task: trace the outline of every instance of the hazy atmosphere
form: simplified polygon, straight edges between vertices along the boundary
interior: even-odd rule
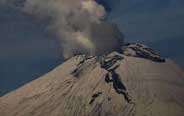
[[[96,0],[96,2],[92,0],[57,0],[53,3],[52,0],[0,0],[0,96],[46,73],[58,65],[62,63],[62,61],[76,54],[84,53],[92,55],[100,55],[120,48],[124,41],[144,43],[161,52],[161,55],[172,59],[182,67],[184,67],[184,53],[181,51],[184,50],[184,32],[183,34],[184,26],[184,1],[182,0],[104,0]]]

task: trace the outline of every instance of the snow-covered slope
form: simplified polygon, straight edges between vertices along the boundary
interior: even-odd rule
[[[47,74],[4,96],[0,98],[0,115],[3,116],[184,116],[184,73],[178,66],[171,61],[160,58],[159,54],[148,48],[142,45],[135,44],[126,46],[124,55],[120,53],[114,52],[110,54],[99,57],[80,55],[73,57]]]

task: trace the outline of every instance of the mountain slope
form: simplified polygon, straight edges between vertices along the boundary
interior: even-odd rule
[[[125,49],[124,55],[116,52],[106,55],[100,57],[96,57],[81,55],[76,56],[70,59],[52,71],[36,80],[0,98],[0,114],[3,116],[98,116],[145,116],[184,116],[184,74],[182,70],[170,60],[162,60],[157,53],[150,49],[148,49],[144,46],[134,45],[129,45]]]

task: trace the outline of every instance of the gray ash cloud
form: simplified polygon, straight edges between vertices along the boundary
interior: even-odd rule
[[[104,19],[106,16],[106,12],[104,7],[100,4],[99,4],[94,0],[6,0],[2,0],[0,3],[2,5],[8,5],[14,7],[27,14],[33,17],[41,22],[47,22],[45,28],[51,33],[58,38],[58,42],[59,42],[62,49],[62,55],[66,58],[72,57],[73,55],[78,54],[97,55],[101,55],[115,50],[120,49],[123,43],[123,38],[122,34],[119,30],[116,25],[109,23],[105,22]]]

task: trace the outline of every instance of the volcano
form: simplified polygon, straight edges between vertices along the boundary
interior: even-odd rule
[[[135,44],[127,43],[124,47],[124,52],[114,52],[100,56],[95,56],[77,55],[69,59],[59,66],[50,72],[16,90],[11,92],[0,98],[0,115],[3,116],[184,116],[184,71],[172,61],[161,57],[159,53],[144,45],[135,43]]]

